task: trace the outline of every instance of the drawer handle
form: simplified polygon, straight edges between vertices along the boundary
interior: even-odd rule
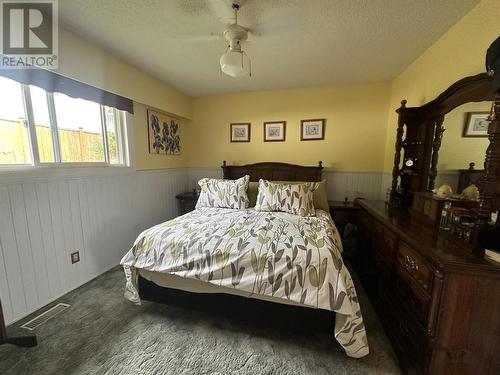
[[[416,271],[418,271],[418,266],[416,262],[408,255],[406,255],[405,258],[405,266],[407,270],[415,272]]]

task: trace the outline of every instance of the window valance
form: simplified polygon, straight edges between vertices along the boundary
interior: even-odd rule
[[[58,92],[74,98],[79,98],[84,99],[129,112],[133,115],[133,101],[129,99],[92,86],[47,70],[32,68],[34,69],[0,69],[0,76],[14,80],[22,84],[33,85],[41,88],[48,92]]]

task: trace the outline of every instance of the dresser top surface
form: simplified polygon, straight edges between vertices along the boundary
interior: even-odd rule
[[[466,245],[444,234],[435,227],[426,224],[421,221],[414,218],[407,210],[389,206],[383,201],[360,200],[358,204],[400,237],[404,241],[413,247],[419,249],[422,254],[432,262],[443,266],[456,265],[478,267],[495,272],[500,276],[500,264],[489,257],[481,258],[470,253],[467,249]]]

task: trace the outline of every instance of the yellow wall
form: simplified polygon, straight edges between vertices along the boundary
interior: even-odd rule
[[[392,81],[392,85],[389,112],[389,119],[385,155],[385,170],[390,171],[393,165],[395,134],[397,123],[397,117],[394,112],[399,106],[402,99],[408,99],[408,106],[419,106],[433,99],[453,83],[463,77],[480,73],[485,71],[484,62],[486,50],[489,46],[500,34],[500,0],[483,0],[475,7],[396,78]]]
[[[310,165],[315,165],[321,159],[325,167],[340,170],[379,171],[383,167],[386,124],[390,83],[376,83],[372,84],[330,86],[289,90],[256,92],[193,98],[193,125],[189,128],[186,140],[185,154],[188,166],[195,167],[219,167],[223,160],[237,164],[264,161],[278,161]],[[300,141],[300,119],[326,118],[325,141]],[[286,142],[263,142],[263,121],[287,121]],[[251,122],[251,143],[230,143],[230,122]]]
[[[180,92],[167,84],[127,63],[122,59],[111,54],[104,49],[64,29],[59,29],[59,66],[58,73],[89,84],[126,97],[140,103],[145,103],[153,107],[187,118],[191,118],[191,97]]]
[[[438,172],[468,168],[470,162],[476,162],[476,169],[482,169],[485,157],[486,149],[489,143],[488,138],[462,137],[464,125],[467,118],[467,112],[489,112],[491,108],[491,102],[482,102],[480,103],[468,103],[456,108],[447,115],[444,122],[445,130],[443,137],[442,144],[438,162]]]
[[[135,103],[134,128],[134,154],[137,169],[149,169],[179,167],[218,167],[223,159],[233,164],[271,160],[314,165],[320,159],[328,169],[365,171],[391,170],[392,166],[396,120],[395,110],[401,99],[406,98],[410,106],[418,106],[432,99],[458,79],[484,71],[484,56],[486,48],[499,34],[500,0],[483,0],[412,64],[390,83],[328,86],[302,89],[259,92],[192,98],[127,63],[103,49],[65,30],[60,30],[60,73],[132,99]],[[183,118],[181,130],[183,148],[181,156],[148,155],[146,107],[155,108]],[[301,142],[299,131],[301,118],[327,118],[325,140]],[[263,121],[287,120],[287,142],[263,143]],[[252,122],[252,142],[236,144],[229,142],[229,126],[230,122]]]
[[[231,163],[242,163],[273,160],[304,164],[313,164],[322,159],[326,167],[338,170],[372,171],[392,169],[397,118],[394,111],[399,107],[401,99],[408,99],[408,106],[419,106],[431,100],[457,80],[484,71],[484,58],[486,49],[500,33],[500,0],[482,0],[481,2],[390,83],[336,86],[280,91],[256,92],[197,98],[193,98],[193,124],[186,140],[186,163],[192,167],[218,167],[223,159]],[[487,140],[481,139],[461,138],[462,124],[455,126],[449,126],[442,147],[452,147],[447,154],[444,150],[440,163],[442,168],[455,169],[467,167],[473,155],[463,150],[464,143],[480,149]],[[326,141],[300,142],[299,129],[301,119],[327,117]],[[263,143],[263,121],[287,120],[287,142]],[[229,143],[229,126],[230,122],[252,122],[252,139],[250,143]],[[460,138],[450,146],[450,140]]]
[[[104,49],[60,27],[59,32],[59,66],[58,73],[134,100],[134,115],[133,119],[134,127],[133,143],[135,159],[135,165],[137,169],[150,169],[171,168],[184,166],[183,156],[150,155],[148,151],[147,136],[147,122],[146,107],[155,108],[181,118],[192,118],[192,98],[175,89],[163,82],[125,62],[121,59],[111,54]],[[188,123],[188,120],[182,120],[181,124]]]

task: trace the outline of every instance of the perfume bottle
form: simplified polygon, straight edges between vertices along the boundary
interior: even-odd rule
[[[450,228],[450,224],[452,219],[451,202],[445,202],[441,215],[440,224],[440,229],[447,230],[451,229]]]

